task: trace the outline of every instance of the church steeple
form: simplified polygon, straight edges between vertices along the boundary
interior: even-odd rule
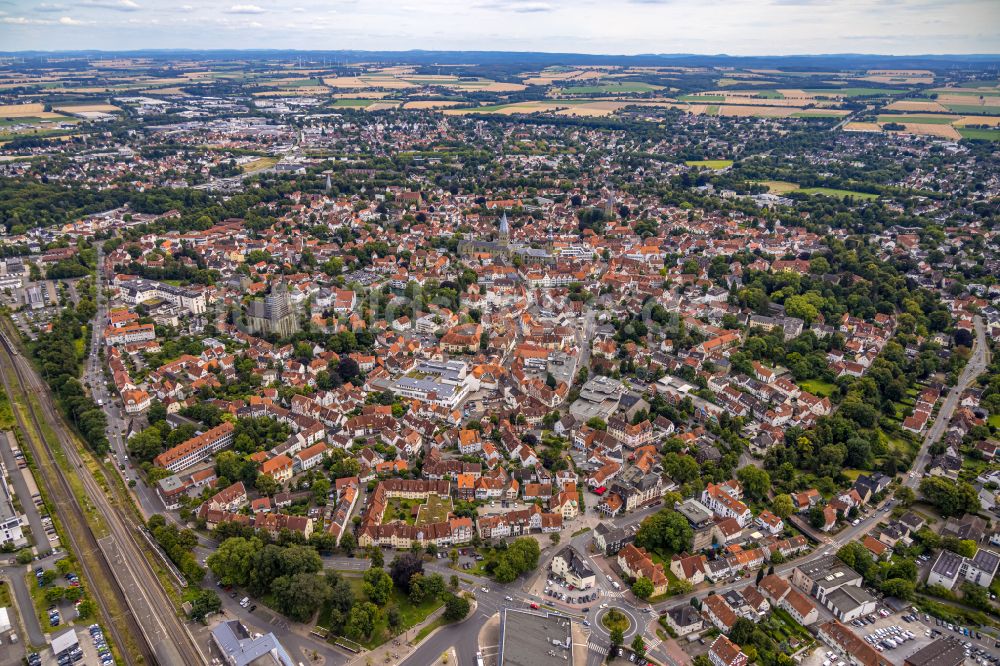
[[[510,229],[508,220],[505,212],[504,212],[500,221],[498,240],[500,244],[505,245],[509,244]]]

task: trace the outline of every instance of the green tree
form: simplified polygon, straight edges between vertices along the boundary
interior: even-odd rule
[[[191,611],[189,617],[194,620],[198,621],[202,621],[207,617],[221,610],[221,601],[217,593],[211,590],[199,590],[191,601]]]
[[[654,586],[651,580],[646,577],[639,577],[633,584],[631,589],[634,595],[641,599],[647,599],[652,596],[654,590]]]
[[[370,569],[364,573],[363,590],[370,600],[378,606],[384,606],[388,600],[392,592],[393,586],[393,579],[382,569]]]
[[[923,479],[920,483],[919,489],[922,496],[945,516],[960,516],[966,513],[976,513],[981,509],[976,489],[968,483],[963,481],[954,482],[940,477],[930,476]]]
[[[232,537],[222,542],[216,550],[207,559],[207,565],[219,581],[224,585],[234,585],[245,586],[249,582],[251,572],[255,566],[255,561],[262,547],[261,541],[256,538],[248,539],[241,537]]]
[[[452,594],[448,594],[445,601],[445,606],[444,619],[449,622],[455,622],[464,619],[468,614],[470,610],[470,602],[463,596]]]
[[[371,635],[379,615],[379,610],[372,602],[358,602],[353,605],[348,613],[347,620],[345,624],[344,631],[345,635],[353,640],[361,640],[366,638]]]
[[[916,498],[914,491],[908,486],[900,484],[894,492],[894,498],[902,507],[906,508],[912,505]]]
[[[307,622],[312,618],[318,608],[324,604],[329,597],[330,590],[323,577],[314,573],[298,573],[291,575],[284,575],[274,579],[271,586],[271,591],[278,610],[293,620],[300,622]]]
[[[781,494],[776,496],[772,502],[771,509],[773,513],[784,520],[791,516],[794,511],[794,505],[791,498],[788,494]]]
[[[737,478],[743,486],[745,493],[754,500],[762,501],[766,498],[771,486],[771,482],[770,475],[764,470],[752,465],[748,465],[738,470],[736,474]]]
[[[686,518],[672,509],[664,509],[648,517],[643,521],[636,535],[636,541],[638,545],[656,550],[661,550],[671,553],[680,553],[690,549],[693,538],[693,531]]]
[[[631,649],[639,658],[643,658],[645,656],[646,648],[645,642],[641,634],[637,634],[634,638],[631,643]]]

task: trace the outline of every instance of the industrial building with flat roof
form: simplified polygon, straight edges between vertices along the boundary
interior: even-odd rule
[[[572,619],[555,613],[542,613],[506,608],[501,611],[498,666],[574,666],[572,629]]]

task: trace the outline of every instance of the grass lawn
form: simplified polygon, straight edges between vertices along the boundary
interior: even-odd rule
[[[717,116],[719,113],[720,108],[719,105],[709,105],[706,109],[706,115]]]
[[[835,384],[818,379],[810,379],[799,382],[800,387],[804,390],[819,397],[829,397],[837,388]]]
[[[812,188],[803,188],[797,191],[811,195],[821,195],[842,198],[851,197],[863,199],[877,199],[879,195],[870,193],[866,193],[822,187],[814,187]]]
[[[793,636],[805,641],[812,641],[813,637],[808,630],[792,618],[788,612],[780,608],[774,608],[772,614],[783,623],[783,628],[789,636]]]
[[[1000,141],[1000,130],[968,128],[958,128],[959,133],[966,139],[996,141]]]
[[[421,629],[411,643],[415,645],[421,641],[434,630],[446,624],[442,616],[441,616]]]
[[[417,517],[416,524],[421,525],[445,521],[448,515],[453,509],[453,505],[450,498],[443,500],[435,495],[430,495],[426,504],[420,506]]]
[[[414,509],[419,509],[422,503],[420,500],[414,499],[391,498],[387,504],[383,518],[383,522],[389,522],[393,520],[400,520],[404,521],[408,524],[414,524],[416,520],[416,513]]]
[[[846,477],[850,479],[852,483],[862,474],[865,473],[863,470],[855,469],[845,469],[841,471]]]
[[[629,629],[630,621],[626,615],[616,609],[612,608],[608,612],[604,614],[601,620],[603,625],[610,631],[618,629],[624,633]]]
[[[995,428],[1000,429],[1000,414],[994,414],[989,417],[988,421],[989,425]]]
[[[0,608],[12,607],[12,600],[10,591],[7,583],[0,580]]]
[[[718,160],[694,160],[685,162],[686,166],[698,167],[702,167],[710,169],[723,169],[732,166],[733,162],[732,160],[727,160],[722,159]]]

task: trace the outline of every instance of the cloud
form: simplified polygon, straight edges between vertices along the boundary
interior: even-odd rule
[[[40,19],[32,19],[24,17],[12,17],[6,16],[4,17],[0,17],[0,23],[11,25],[47,25],[52,23],[52,20]]]
[[[59,25],[72,26],[76,26],[83,25],[87,22],[77,20],[67,16],[64,16],[59,19]]]
[[[266,10],[258,6],[250,4],[239,4],[231,6],[226,12],[232,14],[258,14],[265,13]]]
[[[84,0],[83,5],[89,7],[108,9],[116,11],[129,12],[138,11],[142,7],[134,0]]]
[[[492,0],[475,5],[476,8],[494,11],[501,11],[519,13],[540,13],[553,11],[555,9],[548,3],[535,0]]]

